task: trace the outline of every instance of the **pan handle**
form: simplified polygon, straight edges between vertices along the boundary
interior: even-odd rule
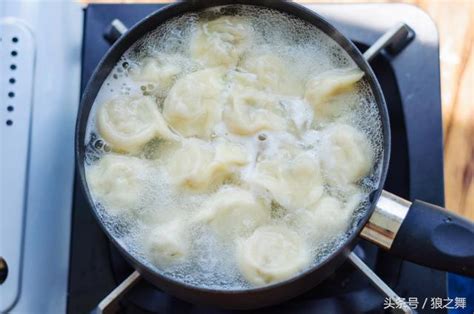
[[[375,211],[361,233],[362,237],[379,245],[395,255],[418,264],[441,270],[474,277],[474,223],[440,207],[417,200],[411,203],[384,190],[377,204]]]
[[[416,263],[463,275],[474,276],[474,224],[463,218],[440,207],[427,203],[421,201],[415,200],[411,205],[407,215],[400,228],[390,250],[390,252]]]

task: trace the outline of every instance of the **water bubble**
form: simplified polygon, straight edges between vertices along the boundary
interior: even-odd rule
[[[95,140],[94,147],[97,149],[101,150],[104,146],[104,142],[101,140],[97,140],[96,142]]]

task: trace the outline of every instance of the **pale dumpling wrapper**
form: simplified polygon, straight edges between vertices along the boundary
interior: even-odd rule
[[[190,249],[190,242],[187,225],[182,219],[176,219],[154,227],[151,231],[144,236],[145,249],[156,264],[163,266],[184,262],[188,257]]]
[[[288,119],[290,119],[289,130],[293,133],[301,137],[310,129],[314,119],[314,112],[310,105],[303,100],[297,97],[289,97],[281,100],[280,102],[285,110],[287,114]]]
[[[374,163],[374,152],[370,144],[366,135],[357,129],[347,124],[336,123],[326,128],[322,133],[322,138],[320,150],[321,161],[321,165],[327,181],[332,185],[341,189],[349,185],[356,183],[364,177],[368,175]]]
[[[226,107],[223,118],[231,132],[241,135],[251,135],[263,130],[276,131],[288,131],[299,134],[304,133],[312,124],[314,117],[314,113],[312,107],[305,101],[301,97],[289,95],[279,95],[274,93],[271,88],[263,88],[265,86],[256,74],[249,72],[236,71],[229,71],[227,76],[232,85],[231,94],[229,99],[230,103]]]
[[[164,96],[174,84],[177,78],[182,72],[182,67],[180,64],[184,62],[184,58],[171,55],[159,54],[161,55],[145,58],[137,65],[132,66],[129,70],[130,76],[134,81],[141,82],[147,84],[151,84],[152,88],[151,92],[160,96]]]
[[[250,183],[261,187],[269,191],[275,201],[285,208],[292,210],[300,208],[306,208],[317,202],[322,195],[324,190],[324,184],[322,175],[320,169],[319,160],[314,156],[306,152],[299,151],[295,152],[286,152],[284,150],[277,152],[277,156],[270,156],[258,162],[253,173],[247,179]]]
[[[223,120],[230,132],[239,135],[249,136],[264,130],[284,130],[288,127],[288,123],[284,117],[284,112],[278,103],[278,100],[271,95],[251,88],[236,88],[233,92],[228,103],[223,112]]]
[[[293,73],[289,67],[282,58],[274,54],[268,53],[260,55],[251,55],[246,57],[241,66],[242,69],[256,75],[256,81],[253,86],[256,87],[266,89],[278,94],[298,96],[302,96],[304,92],[304,82],[301,82]]]
[[[350,219],[352,212],[346,208],[342,202],[338,199],[330,196],[326,196],[321,198],[317,204],[310,210],[314,216],[316,224],[315,228],[319,233],[321,238],[323,238],[327,235],[336,234],[340,234],[344,233],[347,229]]]
[[[364,74],[360,69],[338,69],[327,71],[317,75],[309,80],[306,85],[306,89],[304,97],[307,102],[312,106],[315,112],[315,118],[321,120],[327,120],[338,116],[346,110],[348,105],[346,100],[339,101],[334,97],[344,93],[354,88],[356,83],[361,80]]]
[[[197,71],[187,75],[179,79],[171,89],[163,104],[163,116],[173,129],[183,136],[188,137],[195,136],[206,139],[210,137],[213,129],[217,123],[221,120],[222,110],[224,83],[223,78],[225,71],[221,68],[214,68]]]
[[[247,89],[259,90],[259,83],[257,75],[249,72],[238,70],[240,69],[228,70],[226,76],[231,85],[233,91],[241,91]]]
[[[283,225],[269,225],[257,228],[251,236],[238,242],[236,252],[237,264],[244,278],[256,286],[261,286],[282,281],[290,278],[308,266],[310,262],[310,257],[309,250],[303,239],[294,231]]]
[[[97,126],[99,133],[112,148],[119,151],[131,152],[135,152],[139,150],[148,142],[156,137],[168,140],[177,140],[178,136],[171,131],[159,110],[154,98],[149,96],[138,97],[132,96],[122,96],[113,99],[101,105],[97,113]]]
[[[239,59],[251,42],[252,32],[251,26],[244,20],[236,16],[224,16],[214,20],[198,23],[198,28],[191,40],[191,45],[190,49],[192,57],[207,66],[218,66],[233,67],[238,63]]]
[[[289,219],[296,228],[304,233],[310,239],[311,243],[323,244],[334,239],[335,236],[339,236],[343,234],[348,230],[353,218],[354,212],[359,205],[362,199],[360,192],[353,194],[345,203],[338,198],[333,197],[329,195],[324,195],[318,202],[308,209],[301,209],[290,214]]]
[[[262,200],[257,198],[254,194],[249,191],[239,187],[224,187],[210,198],[204,205],[203,209],[197,214],[196,221],[204,222],[212,227],[212,228],[221,239],[227,240],[247,234],[252,231],[257,227],[266,223],[270,220],[270,207]]]
[[[241,145],[224,141],[218,142],[214,146],[201,140],[192,138],[183,142],[180,148],[174,154],[170,155],[170,159],[167,163],[167,169],[175,183],[183,187],[196,191],[205,191],[212,187],[222,183],[225,179],[230,178],[233,174],[237,172],[238,168],[248,163],[248,155],[245,149]]]
[[[145,193],[147,176],[151,170],[150,166],[146,161],[135,157],[131,157],[113,154],[105,155],[96,163],[87,168],[86,174],[88,183],[96,199],[101,203],[109,214],[116,216],[127,214],[135,213],[143,203],[146,197]]]

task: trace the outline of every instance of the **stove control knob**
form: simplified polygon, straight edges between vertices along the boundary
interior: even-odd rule
[[[0,285],[4,283],[8,275],[8,267],[6,262],[3,257],[0,257]]]

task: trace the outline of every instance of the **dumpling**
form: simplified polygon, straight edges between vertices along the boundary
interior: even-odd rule
[[[326,195],[321,198],[315,205],[308,209],[300,209],[289,214],[287,220],[313,243],[321,244],[325,244],[332,239],[345,233],[348,228],[352,216],[352,212],[348,206],[347,206],[337,198]]]
[[[224,141],[215,144],[215,147],[201,140],[195,139],[187,139],[175,153],[170,155],[170,159],[167,164],[168,171],[174,182],[179,185],[197,191],[203,191],[221,183],[226,179],[230,178],[240,167],[248,163],[248,157],[246,152],[242,146]]]
[[[241,67],[245,70],[256,75],[257,79],[257,86],[263,89],[267,89],[278,94],[300,96],[302,96],[304,92],[304,84],[297,78],[280,57],[274,54],[268,54],[256,55],[249,55],[244,61]]]
[[[315,228],[320,235],[320,238],[325,238],[337,235],[344,233],[347,229],[350,218],[351,213],[343,204],[339,199],[329,196],[324,196],[320,200],[311,210],[315,218],[316,223]]]
[[[357,182],[369,173],[373,165],[374,153],[366,135],[352,126],[345,124],[334,124],[326,128],[322,133],[322,138],[320,150],[321,162],[322,169],[327,181],[336,188],[344,189],[346,186]]]
[[[214,152],[212,148],[204,142],[197,139],[191,139],[184,141],[179,149],[169,155],[169,159],[166,166],[171,178],[176,184],[193,189],[205,189],[213,182],[208,182],[215,180],[211,176],[210,165],[213,160]]]
[[[223,120],[230,132],[240,135],[252,135],[263,130],[285,130],[287,127],[287,122],[284,117],[284,111],[279,105],[278,100],[271,95],[266,93],[251,89],[235,89],[231,96],[229,103],[224,110],[223,116]]]
[[[341,69],[331,70],[320,74],[309,80],[306,85],[305,100],[312,105],[315,111],[315,117],[318,119],[325,119],[334,117],[341,113],[347,106],[347,100],[341,101],[335,101],[334,97],[352,89],[357,82],[363,77],[364,72],[358,69]]]
[[[150,171],[150,168],[146,160],[142,160],[138,158],[112,154],[106,154],[98,162],[86,168],[86,175],[88,184],[95,199],[101,203],[109,214],[114,215],[120,215],[136,211],[146,200],[145,189],[147,176]]]
[[[232,237],[247,234],[252,231],[257,227],[267,222],[270,218],[270,208],[263,203],[262,200],[257,199],[252,193],[244,189],[237,187],[226,187],[215,194],[211,198],[205,205],[202,211],[198,213],[197,220],[209,224],[212,228],[221,238]]]
[[[164,96],[167,91],[172,87],[177,77],[182,71],[181,65],[182,61],[178,56],[164,55],[162,54],[155,57],[149,57],[145,58],[136,66],[132,66],[129,71],[131,78],[136,81],[153,85],[151,92],[160,96]]]
[[[223,77],[225,73],[222,68],[215,68],[198,71],[187,75],[178,80],[171,89],[164,102],[163,111],[163,115],[170,125],[182,135],[187,137],[196,136],[202,138],[209,138],[215,125],[221,120],[224,84]]]
[[[285,110],[287,114],[287,118],[291,120],[290,130],[299,135],[302,136],[309,130],[314,119],[314,115],[313,110],[305,101],[300,98],[296,97],[288,97],[280,101]]]
[[[309,250],[301,237],[294,231],[284,226],[263,226],[256,229],[252,235],[248,238],[239,242],[237,246],[237,265],[244,278],[256,286],[260,286],[285,280],[290,278],[308,266],[310,262]]]
[[[154,263],[165,266],[182,262],[186,260],[190,250],[190,243],[186,228],[186,223],[180,219],[176,219],[161,225],[157,225],[151,232],[144,235],[145,247],[146,252]]]
[[[268,190],[275,201],[285,208],[291,210],[308,207],[317,202],[322,195],[324,190],[323,182],[318,159],[306,152],[289,153],[282,151],[278,151],[275,156],[271,156],[258,162],[253,173],[248,178],[251,184],[254,184]]]
[[[239,70],[238,68],[234,70],[229,70],[226,75],[226,78],[230,84],[232,90],[236,91],[240,91],[248,89],[258,90],[259,84],[257,75],[249,72]]]
[[[249,162],[247,152],[244,147],[236,143],[229,142],[225,140],[219,139],[215,142],[215,151],[214,158],[213,162],[217,164],[234,164],[238,166],[243,166]]]
[[[256,74],[239,70],[228,71],[227,78],[230,83],[231,91],[229,101],[224,110],[223,119],[227,127],[232,133],[240,135],[252,135],[264,130],[277,131],[289,131],[293,133],[301,133],[308,129],[313,121],[313,110],[311,106],[300,97],[288,95],[277,95],[265,78],[262,79]],[[291,84],[282,83],[285,87],[290,87]],[[284,88],[279,91],[284,94]]]
[[[249,45],[252,37],[252,27],[242,19],[235,16],[224,16],[217,19],[203,23],[199,23],[197,31],[193,35],[191,42],[191,56],[206,66],[221,66],[230,67],[235,66],[238,62],[240,57]]]
[[[344,92],[353,88],[355,83],[356,83],[365,75],[360,69],[336,69],[321,73],[308,81],[306,87],[305,99],[316,107],[321,104],[326,102],[336,95]]]
[[[177,140],[178,136],[171,131],[159,110],[154,98],[148,96],[140,97],[120,96],[105,103],[98,109],[97,116],[97,127],[100,134],[111,147],[116,150],[128,152],[135,152],[152,139],[156,137],[168,140]]]

